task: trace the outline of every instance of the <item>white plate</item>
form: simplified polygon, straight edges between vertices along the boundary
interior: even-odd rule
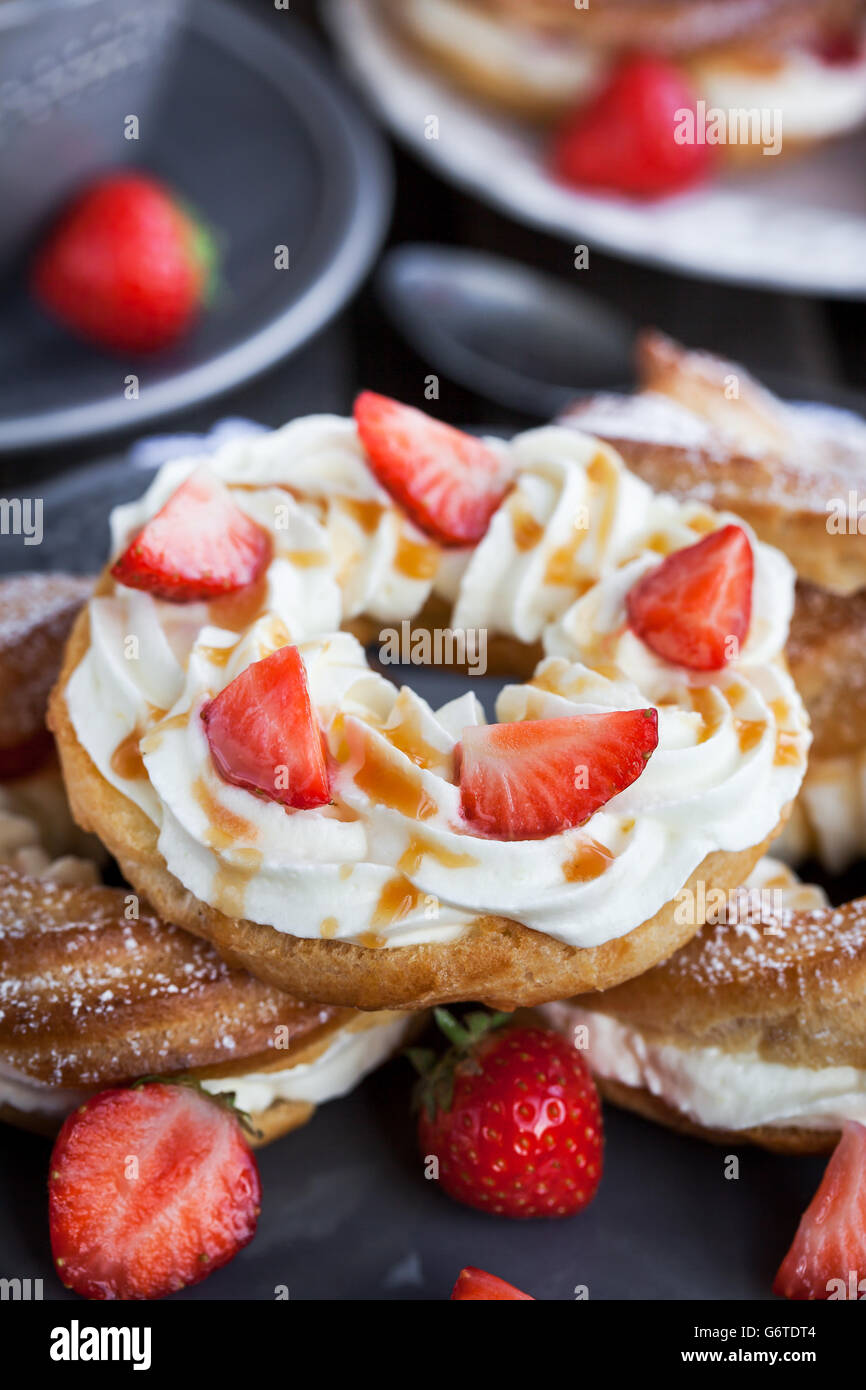
[[[581,193],[562,187],[547,174],[540,155],[540,136],[518,123],[464,99],[399,45],[380,19],[376,0],[327,0],[325,11],[333,37],[350,69],[393,132],[446,178],[527,223],[630,259],[706,278],[796,292],[848,298],[866,298],[866,130],[800,158],[764,159],[753,174],[725,177],[710,188],[647,205]],[[433,114],[439,118],[439,139],[425,139],[425,120]]]

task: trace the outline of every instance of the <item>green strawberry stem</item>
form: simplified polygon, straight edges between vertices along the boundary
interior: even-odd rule
[[[468,1069],[478,1069],[473,1057],[473,1050],[482,1039],[505,1025],[511,1018],[511,1013],[474,1010],[465,1014],[460,1022],[448,1009],[437,1007],[434,1011],[434,1019],[450,1045],[443,1053],[439,1054],[432,1048],[407,1048],[405,1054],[420,1076],[413,1092],[413,1108],[425,1108],[430,1119],[434,1119],[437,1112],[450,1110],[452,1104],[456,1071],[458,1066]]]
[[[254,1125],[250,1115],[238,1107],[235,1102],[236,1092],[230,1091],[213,1093],[204,1088],[198,1078],[185,1073],[168,1076],[150,1075],[139,1078],[131,1083],[130,1089],[137,1089],[148,1084],[188,1086],[212,1102],[232,1113],[242,1128],[254,1138],[261,1138],[262,1134]]]

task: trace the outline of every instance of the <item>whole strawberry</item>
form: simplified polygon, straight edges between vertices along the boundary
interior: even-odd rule
[[[83,191],[66,207],[35,255],[31,275],[31,289],[42,307],[79,337],[115,352],[154,352],[171,344],[190,328],[207,294],[213,266],[213,249],[208,237],[161,183],[146,175],[130,172],[107,175]]]
[[[541,1027],[505,1026],[510,1015],[473,1012],[459,1023],[448,1010],[436,1009],[436,1019],[452,1047],[440,1058],[424,1049],[413,1049],[409,1055],[421,1075],[418,1087],[420,1110],[418,1133],[422,1155],[438,1159],[438,1178],[445,1192],[471,1207],[514,1218],[569,1216],[583,1209],[594,1197],[602,1173],[602,1122],[597,1092],[582,1056],[559,1034]]]
[[[685,75],[674,63],[650,53],[628,56],[612,73],[602,89],[589,101],[567,116],[555,133],[549,155],[552,173],[565,184],[648,199],[685,191],[704,179],[716,163],[717,149],[697,140],[698,107]],[[691,134],[683,122],[690,116],[695,129]]]

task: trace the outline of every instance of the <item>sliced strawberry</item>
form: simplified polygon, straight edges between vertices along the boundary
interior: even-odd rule
[[[228,489],[205,468],[199,468],[176,491],[157,514],[144,526],[112,567],[112,576],[125,586],[146,591],[156,597],[177,603],[214,599],[253,584],[270,560],[270,541],[265,532],[233,503]]]
[[[818,1190],[802,1218],[792,1245],[777,1273],[773,1287],[776,1293],[793,1300],[826,1300],[832,1297],[852,1297],[859,1297],[860,1279],[866,1279],[866,1127],[854,1121],[844,1125],[841,1139],[830,1159]]]
[[[752,548],[744,529],[731,523],[694,544],[671,554],[649,571],[633,587],[625,599],[630,627],[649,648],[671,663],[698,670],[717,670],[738,654],[750,625],[754,566]]]
[[[372,392],[363,392],[355,401],[354,418],[373,473],[420,529],[445,545],[463,546],[480,540],[508,487],[499,458],[479,440],[432,418],[418,410]]]
[[[688,133],[682,112],[691,112],[692,134],[697,134],[697,109],[694,95],[681,69],[662,57],[640,54],[624,59],[594,98],[566,117],[554,138],[549,158],[554,175],[565,183],[606,190],[648,199],[687,189],[704,178],[716,161],[716,148],[693,139],[680,142],[676,137],[678,130]]]
[[[311,704],[304,665],[297,647],[286,646],[248,667],[204,707],[201,714],[214,763],[224,780],[292,808],[307,809],[328,803],[330,792],[322,738]]]
[[[58,1274],[66,1286],[91,1299],[153,1299],[198,1282],[233,1258],[254,1236],[262,1193],[256,1162],[234,1113],[190,1086],[149,1083],[136,1088],[107,1090],[86,1102],[65,1121],[51,1155],[49,1183],[49,1214],[52,1251]]]
[[[525,1293],[503,1280],[475,1267],[465,1267],[460,1273],[451,1294],[451,1301],[519,1301],[535,1301],[532,1296]]]
[[[657,710],[647,709],[468,727],[463,730],[460,758],[461,811],[474,833],[503,841],[544,838],[585,822],[592,814],[640,776],[659,739]]]

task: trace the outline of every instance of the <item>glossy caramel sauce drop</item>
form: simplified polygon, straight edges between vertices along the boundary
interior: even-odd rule
[[[732,709],[735,709],[743,700],[748,692],[746,687],[740,682],[735,680],[731,682],[720,691]]]
[[[188,724],[191,711],[187,710],[162,720],[147,734],[141,740],[141,749],[143,753],[148,753],[156,750],[160,745],[163,734],[171,730],[185,728]]]
[[[596,553],[600,553],[608,543],[615,519],[619,488],[619,479],[616,466],[606,454],[597,453],[587,468],[587,477],[595,494],[594,501],[600,504],[599,514],[596,522],[597,540]]]
[[[770,708],[777,723],[781,725],[787,722],[790,717],[790,709],[785,699],[780,697],[770,702]]]
[[[402,920],[410,914],[417,907],[421,897],[420,891],[401,873],[387,881],[382,890],[371,920],[373,927],[387,926]]]
[[[147,775],[143,760],[140,744],[142,736],[140,729],[136,727],[118,744],[111,755],[110,764],[112,770],[118,777],[129,780],[137,780],[144,779]]]
[[[398,540],[394,562],[396,571],[407,578],[418,580],[428,580],[435,576],[439,567],[440,553],[436,546],[428,543],[413,540],[407,536],[401,534]]]
[[[580,538],[563,544],[553,549],[548,557],[544,577],[545,582],[552,585],[572,588],[575,592],[575,598],[579,597],[589,589],[594,581],[592,577],[577,559],[577,552],[584,540],[582,533]]]
[[[593,839],[587,839],[580,843],[571,858],[563,866],[563,875],[567,882],[584,882],[596,879],[602,875],[613,861],[615,856],[604,846]]]
[[[355,784],[375,802],[391,808],[408,817],[421,820],[428,819],[436,813],[436,804],[423,787],[420,779],[388,758],[379,746],[369,739],[364,746],[364,760],[354,775]]]
[[[238,840],[253,840],[257,838],[257,828],[249,821],[230,810],[219,802],[203,778],[199,777],[193,785],[193,795],[207,818],[209,826],[205,842],[211,847],[217,849],[234,848]]]
[[[230,645],[217,647],[211,646],[199,646],[198,651],[209,663],[219,668],[225,668],[235,651],[238,643]]]
[[[717,689],[713,686],[692,688],[690,695],[692,710],[700,716],[702,724],[698,742],[703,743],[713,736],[718,729],[723,719],[723,712],[719,709],[717,699]]]
[[[646,542],[646,547],[654,552],[666,557],[677,548],[677,543],[671,536],[661,532],[650,534],[650,536]]]
[[[526,552],[536,547],[544,536],[544,527],[520,501],[515,498],[508,505],[515,545],[519,551]]]
[[[759,743],[767,728],[766,722],[762,720],[749,720],[736,718],[734,723],[738,741],[741,752],[747,753]]]
[[[425,856],[429,856],[445,868],[467,868],[476,866],[479,861],[471,854],[450,850],[420,835],[411,837],[407,847],[397,864],[398,869],[407,874],[417,873]]]
[[[352,516],[362,531],[369,535],[373,534],[376,530],[386,509],[384,505],[378,501],[358,499],[344,497],[340,499],[340,506]]]
[[[803,755],[798,735],[778,730],[774,758],[774,765],[779,766],[795,765],[802,759]]]
[[[286,553],[285,558],[298,568],[310,569],[320,567],[329,564],[330,556],[327,551],[319,550],[293,550]]]
[[[417,766],[450,776],[453,762],[451,753],[437,748],[424,737],[420,712],[411,705],[401,690],[392,709],[400,716],[397,723],[383,730],[384,735],[393,746],[402,752]]]

